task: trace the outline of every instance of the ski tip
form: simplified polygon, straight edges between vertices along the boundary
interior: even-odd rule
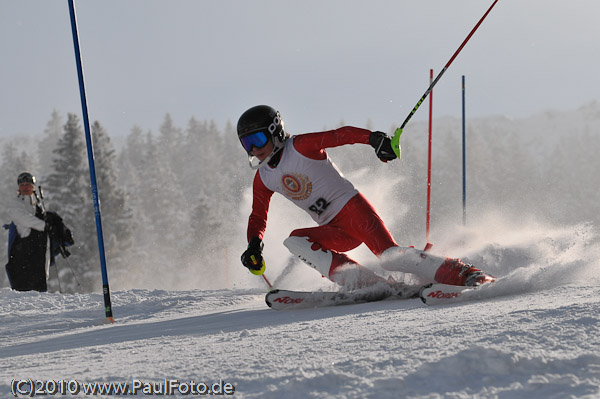
[[[419,292],[419,297],[423,303],[427,304],[427,302],[424,296],[423,297],[423,292],[424,290],[432,287],[433,285],[433,283],[430,283],[426,285],[422,286]]]
[[[428,305],[446,304],[469,301],[471,300],[487,298],[495,296],[492,291],[490,296],[489,286],[490,287],[494,285],[491,281],[480,285],[468,286],[446,285],[447,284],[435,283],[429,284],[421,289],[420,297],[423,302]]]

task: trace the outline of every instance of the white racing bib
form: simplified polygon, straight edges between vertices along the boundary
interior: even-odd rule
[[[309,214],[318,225],[324,225],[332,220],[352,197],[358,193],[353,184],[344,178],[342,174],[328,156],[323,160],[317,160],[311,159],[299,153],[293,146],[293,137],[287,140],[280,161],[275,169],[267,165],[259,170],[260,176],[266,187],[283,195]]]

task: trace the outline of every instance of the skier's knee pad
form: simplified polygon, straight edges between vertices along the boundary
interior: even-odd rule
[[[333,255],[331,251],[323,248],[318,244],[309,242],[307,237],[289,236],[283,243],[291,253],[316,270],[323,276],[328,277],[332,263]]]

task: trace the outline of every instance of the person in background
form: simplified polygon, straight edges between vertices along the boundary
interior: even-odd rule
[[[36,179],[30,172],[22,172],[17,179],[18,189],[17,194],[9,204],[9,212],[12,222],[9,230],[9,259],[6,269],[12,290],[27,291],[33,290],[43,292],[47,291],[48,264],[47,249],[48,244],[47,224],[44,218],[45,210],[36,190]]]

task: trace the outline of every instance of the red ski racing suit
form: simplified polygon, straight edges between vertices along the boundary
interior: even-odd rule
[[[342,253],[355,248],[363,242],[377,256],[387,249],[397,245],[390,233],[373,207],[365,197],[357,191],[349,181],[345,179],[328,156],[325,149],[349,144],[369,144],[370,130],[353,127],[344,127],[334,130],[293,136],[286,141],[280,160],[276,167],[266,165],[257,171],[253,184],[253,203],[247,231],[248,240],[255,236],[263,240],[271,196],[277,191],[304,210],[316,221],[319,226],[294,230],[289,236],[294,237],[305,237],[311,244],[311,250],[331,251],[333,259],[331,265],[313,266],[327,277],[332,277],[336,268],[346,263],[356,263]]]

